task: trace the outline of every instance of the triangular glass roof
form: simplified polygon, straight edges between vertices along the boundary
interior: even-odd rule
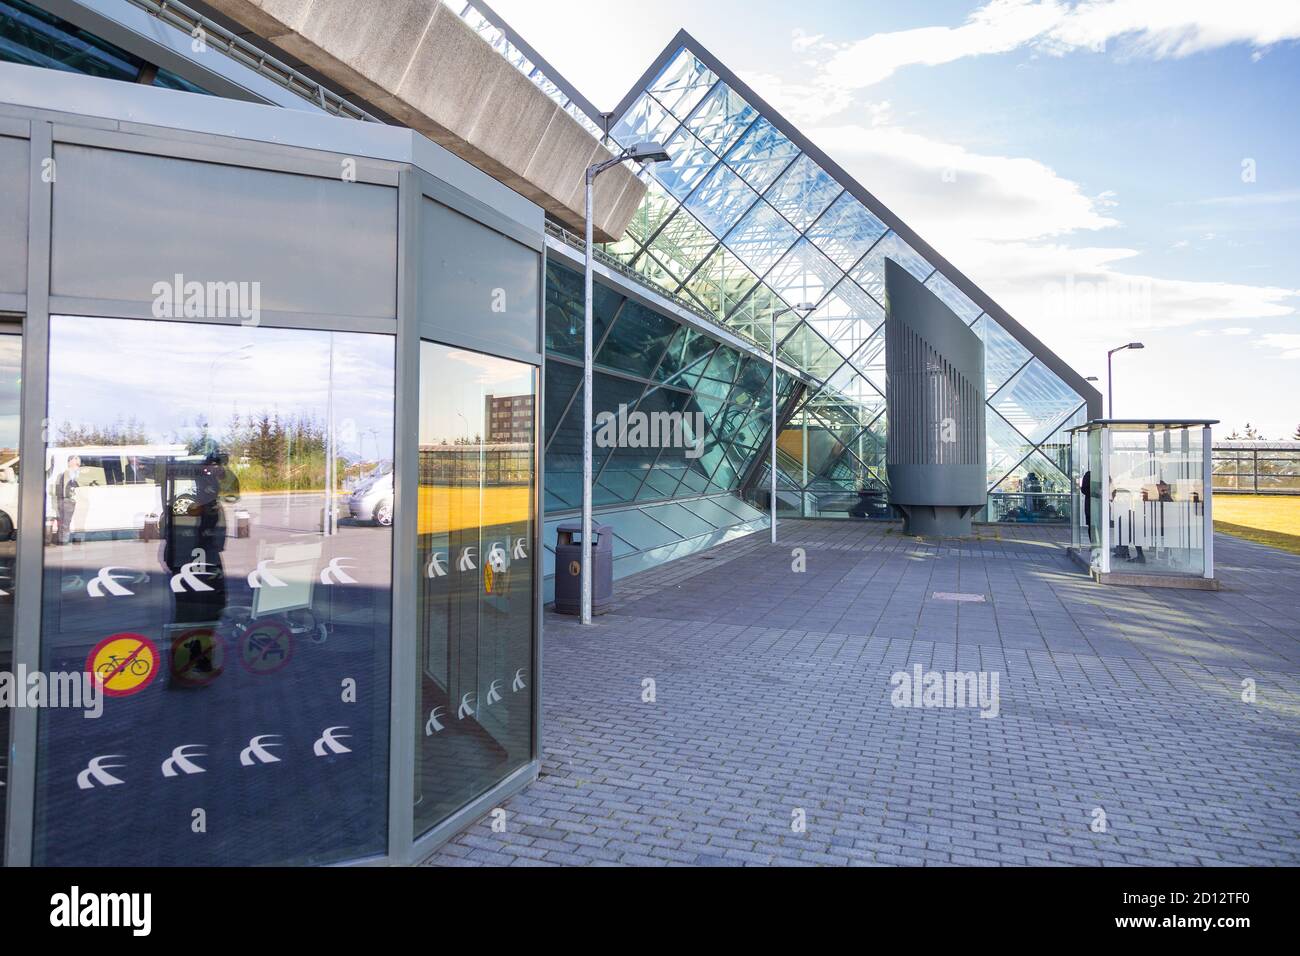
[[[941,258],[922,254],[911,231],[683,32],[613,118],[609,136],[619,147],[653,139],[666,143],[672,160],[648,168],[648,193],[624,240],[610,249],[652,281],[693,300],[757,346],[769,348],[771,315],[806,303],[816,307],[806,318],[791,310],[777,318],[781,357],[815,380],[794,420],[809,429],[806,488],[818,480],[843,480],[845,423],[881,423],[872,440],[875,452],[883,448],[884,335],[876,333],[884,319],[884,260],[894,259],[928,287],[983,338],[986,348],[986,395],[995,424],[988,437],[990,488],[1029,458],[1041,469],[1055,433],[1087,403],[1053,368],[1072,374]],[[872,452],[868,465],[881,469],[884,454]]]

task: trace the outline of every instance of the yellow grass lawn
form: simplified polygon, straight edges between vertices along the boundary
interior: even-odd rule
[[[422,485],[419,489],[418,533],[422,535],[475,528],[525,523],[530,513],[531,491],[527,486],[498,486],[486,488],[434,486]]]
[[[1300,554],[1300,496],[1233,495],[1217,494],[1212,501],[1215,531],[1227,533],[1294,553]]]

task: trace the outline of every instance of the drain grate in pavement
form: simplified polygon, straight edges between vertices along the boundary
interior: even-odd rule
[[[985,603],[986,599],[984,593],[942,592],[936,591],[932,593],[932,600],[962,602],[972,602]]]

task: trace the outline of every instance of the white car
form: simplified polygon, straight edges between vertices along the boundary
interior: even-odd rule
[[[348,499],[349,512],[355,520],[370,522],[379,527],[388,527],[392,525],[393,517],[393,473],[389,471],[384,474],[367,478],[354,488]]]

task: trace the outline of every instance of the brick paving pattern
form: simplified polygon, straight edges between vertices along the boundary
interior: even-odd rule
[[[1008,865],[1300,864],[1300,558],[1219,534],[1215,553],[1224,590],[1208,592],[1097,586],[1067,559],[1060,530],[986,527],[979,540],[924,544],[886,523],[784,521],[777,549],[760,533],[617,583],[620,603],[590,629],[548,612],[544,656],[545,755],[540,780],[505,803],[507,830],[496,834],[485,817],[432,855],[430,865]],[[1001,713],[985,720],[976,708],[898,709],[890,703],[890,675],[918,664],[937,671],[997,671]],[[934,600],[934,591],[985,595],[985,603]],[[790,570],[795,546],[806,551],[806,572]],[[644,678],[655,680],[656,702],[641,701]],[[1256,681],[1257,701],[1241,700],[1246,677]],[[1096,807],[1105,813],[1106,832],[1093,831]],[[803,833],[791,828],[798,810],[807,818]]]

